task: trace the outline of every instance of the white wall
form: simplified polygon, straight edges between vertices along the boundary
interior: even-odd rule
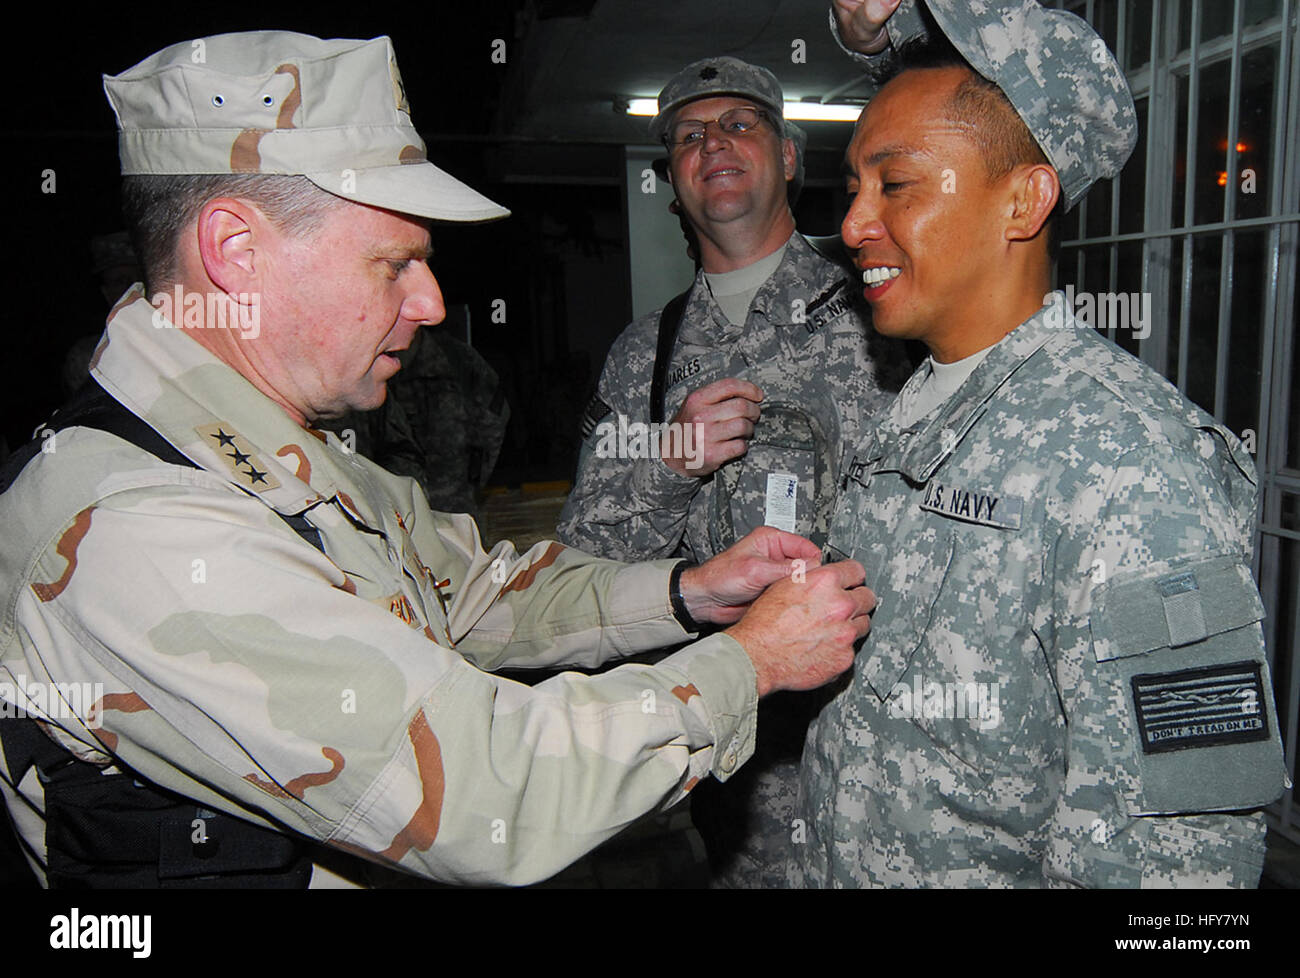
[[[677,217],[666,210],[674,197],[671,186],[654,178],[650,168],[653,161],[666,153],[662,146],[627,146],[625,153],[625,191],[633,317],[637,318],[663,306],[666,302],[689,286],[694,276],[694,265],[686,256],[686,246]],[[654,189],[653,193],[644,192],[648,186]]]

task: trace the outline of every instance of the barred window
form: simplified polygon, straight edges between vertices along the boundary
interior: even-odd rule
[[[1261,483],[1254,569],[1267,612],[1264,628],[1289,772],[1295,781],[1300,682],[1300,359],[1297,248],[1300,195],[1300,59],[1295,0],[1048,0],[1088,20],[1117,54],[1129,80],[1138,112],[1140,136],[1134,155],[1117,180],[1099,182],[1066,219],[1057,282],[1083,292],[1146,297],[1151,321],[1144,325],[1130,313],[1123,321],[1093,321],[1093,325],[1169,378],[1181,391],[1237,434],[1254,456]],[[1270,825],[1300,843],[1300,809],[1293,790],[1268,809]]]

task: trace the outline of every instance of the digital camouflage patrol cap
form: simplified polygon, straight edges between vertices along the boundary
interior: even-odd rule
[[[1066,209],[1074,205],[1097,179],[1116,176],[1130,156],[1138,140],[1135,105],[1124,75],[1110,50],[1089,24],[1071,13],[1044,8],[1032,0],[923,0],[935,23],[975,70],[1000,87],[1058,173]],[[929,33],[916,0],[903,0],[886,25],[895,48],[912,37]]]
[[[697,61],[682,69],[664,86],[658,97],[658,113],[650,123],[649,131],[653,139],[662,140],[677,109],[690,102],[704,98],[729,95],[748,98],[764,106],[771,111],[779,133],[784,136],[784,96],[780,85],[774,74],[766,68],[749,64],[731,56],[721,56]]]
[[[253,174],[303,175],[323,189],[342,198],[415,216],[450,221],[485,221],[509,216],[507,210],[427,161],[424,143],[415,129],[389,37],[366,40],[325,40],[293,32],[259,31],[215,36],[171,45],[118,76],[104,76],[105,91],[117,117],[122,175]]]

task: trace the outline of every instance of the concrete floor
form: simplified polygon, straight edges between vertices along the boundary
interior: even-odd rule
[[[480,506],[479,528],[485,550],[504,538],[511,540],[520,554],[537,542],[554,539],[556,526],[570,487],[568,482],[526,484],[519,489],[493,488],[486,491]]]

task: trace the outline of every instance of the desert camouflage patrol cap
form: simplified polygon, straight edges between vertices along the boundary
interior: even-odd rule
[[[774,74],[766,68],[749,64],[729,55],[699,60],[685,67],[670,79],[658,96],[658,113],[650,123],[649,131],[653,139],[662,140],[678,108],[697,99],[727,95],[746,97],[768,108],[772,113],[779,132],[784,135],[784,94]]]
[[[483,221],[506,217],[510,212],[427,161],[424,143],[415,129],[389,37],[366,40],[325,40],[294,32],[260,31],[219,35],[171,45],[117,76],[104,76],[104,88],[120,125],[119,148],[123,174],[265,174],[304,175],[323,190],[350,200],[416,216],[447,221]]]
[[[1138,140],[1136,114],[1129,86],[1111,51],[1089,24],[1073,14],[1043,7],[1033,0],[923,0],[936,24],[976,71],[1000,87],[1059,174],[1066,209],[1074,205],[1097,179],[1116,176],[1130,156]],[[920,0],[904,0],[886,25],[895,47],[925,28],[916,8]]]

